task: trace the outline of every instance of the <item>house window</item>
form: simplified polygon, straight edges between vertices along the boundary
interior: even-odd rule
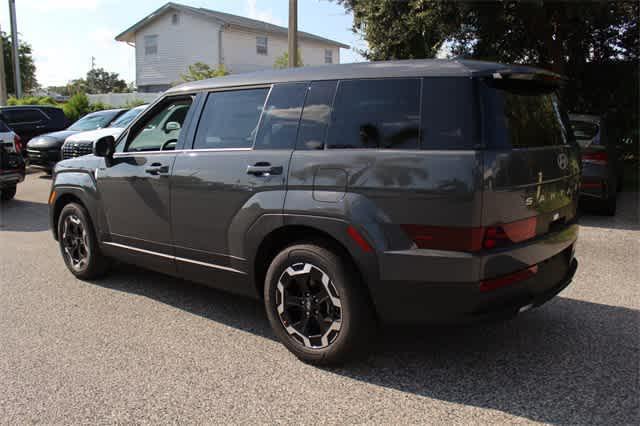
[[[179,14],[175,13],[172,15],[171,21],[173,25],[178,25],[179,23]]]
[[[157,55],[158,47],[158,36],[156,35],[146,35],[148,36],[144,36],[145,50],[145,56],[156,55]]]
[[[324,60],[325,64],[332,64],[333,62],[333,53],[332,49],[325,49],[324,56]]]
[[[256,50],[257,54],[263,55],[267,55],[268,54],[267,41],[267,37],[265,36],[257,36],[256,39]]]

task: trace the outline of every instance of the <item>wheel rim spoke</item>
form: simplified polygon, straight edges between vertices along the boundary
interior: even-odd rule
[[[61,242],[65,253],[71,266],[76,270],[82,268],[87,262],[90,255],[88,239],[88,235],[81,220],[77,216],[72,214],[66,217],[63,223],[62,230]]]
[[[306,347],[315,349],[324,348],[335,340],[341,328],[341,305],[338,293],[329,276],[321,268],[309,263],[298,263],[287,268],[281,276],[277,286],[277,311],[281,322],[287,332],[296,340]]]

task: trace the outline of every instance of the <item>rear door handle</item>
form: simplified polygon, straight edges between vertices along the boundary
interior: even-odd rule
[[[168,173],[169,169],[169,167],[160,163],[152,163],[150,168],[145,169],[146,174],[147,173],[153,175],[164,174]]]
[[[247,166],[247,174],[258,176],[263,176],[278,175],[282,174],[283,170],[283,166],[272,166],[266,162],[260,162],[253,165]]]

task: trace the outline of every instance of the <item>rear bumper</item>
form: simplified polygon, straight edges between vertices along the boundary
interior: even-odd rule
[[[402,256],[402,263],[395,259],[389,260],[385,254],[381,260],[381,280],[370,287],[374,303],[381,320],[387,323],[465,323],[497,317],[501,318],[513,316],[522,308],[538,306],[553,297],[570,283],[577,267],[577,262],[573,257],[578,225],[573,225],[564,230],[528,244],[522,244],[512,249],[487,255],[453,254],[449,256],[432,256],[421,253]],[[530,278],[490,291],[481,292],[479,280],[504,276],[534,265],[538,265],[538,272]],[[395,271],[391,272],[390,265]],[[399,278],[391,279],[394,275]]]

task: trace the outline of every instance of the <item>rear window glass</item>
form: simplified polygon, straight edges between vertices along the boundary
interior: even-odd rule
[[[598,124],[596,123],[585,121],[571,120],[571,126],[576,140],[581,146],[587,144],[593,140],[598,134],[600,129]]]
[[[45,117],[39,110],[35,109],[18,109],[14,110],[6,110],[1,113],[6,119],[6,121],[10,124],[36,123],[41,121],[45,119]]]
[[[327,130],[331,116],[333,100],[335,93],[336,85],[336,81],[319,81],[311,84],[308,90],[300,122],[296,149],[301,150],[312,150],[323,149]]]
[[[472,79],[466,78],[446,78],[427,78],[423,79],[422,102],[422,148],[433,150],[456,150],[473,149],[477,138],[477,127],[474,123],[475,104]]]
[[[258,123],[264,104],[269,89],[240,90],[210,93],[207,98],[197,131],[194,143],[194,149],[248,148],[252,146],[256,135]]]
[[[549,89],[512,85],[505,87],[495,85],[491,87],[487,84],[484,91],[488,143],[490,147],[499,148],[523,148],[553,146],[558,146],[570,143],[571,138],[566,121],[556,94]]]
[[[0,122],[0,132],[10,132],[11,130],[1,119]]]
[[[417,149],[419,145],[420,107],[419,103],[420,93],[420,79],[375,79],[373,80],[349,80],[340,82],[336,95],[332,119],[327,138],[327,146],[334,149],[361,148]]]
[[[271,91],[261,118],[260,127],[256,138],[255,149],[293,149],[295,143],[298,130],[298,124],[304,101],[307,88],[307,84],[303,83],[297,83],[293,84],[280,84],[273,86]]]

